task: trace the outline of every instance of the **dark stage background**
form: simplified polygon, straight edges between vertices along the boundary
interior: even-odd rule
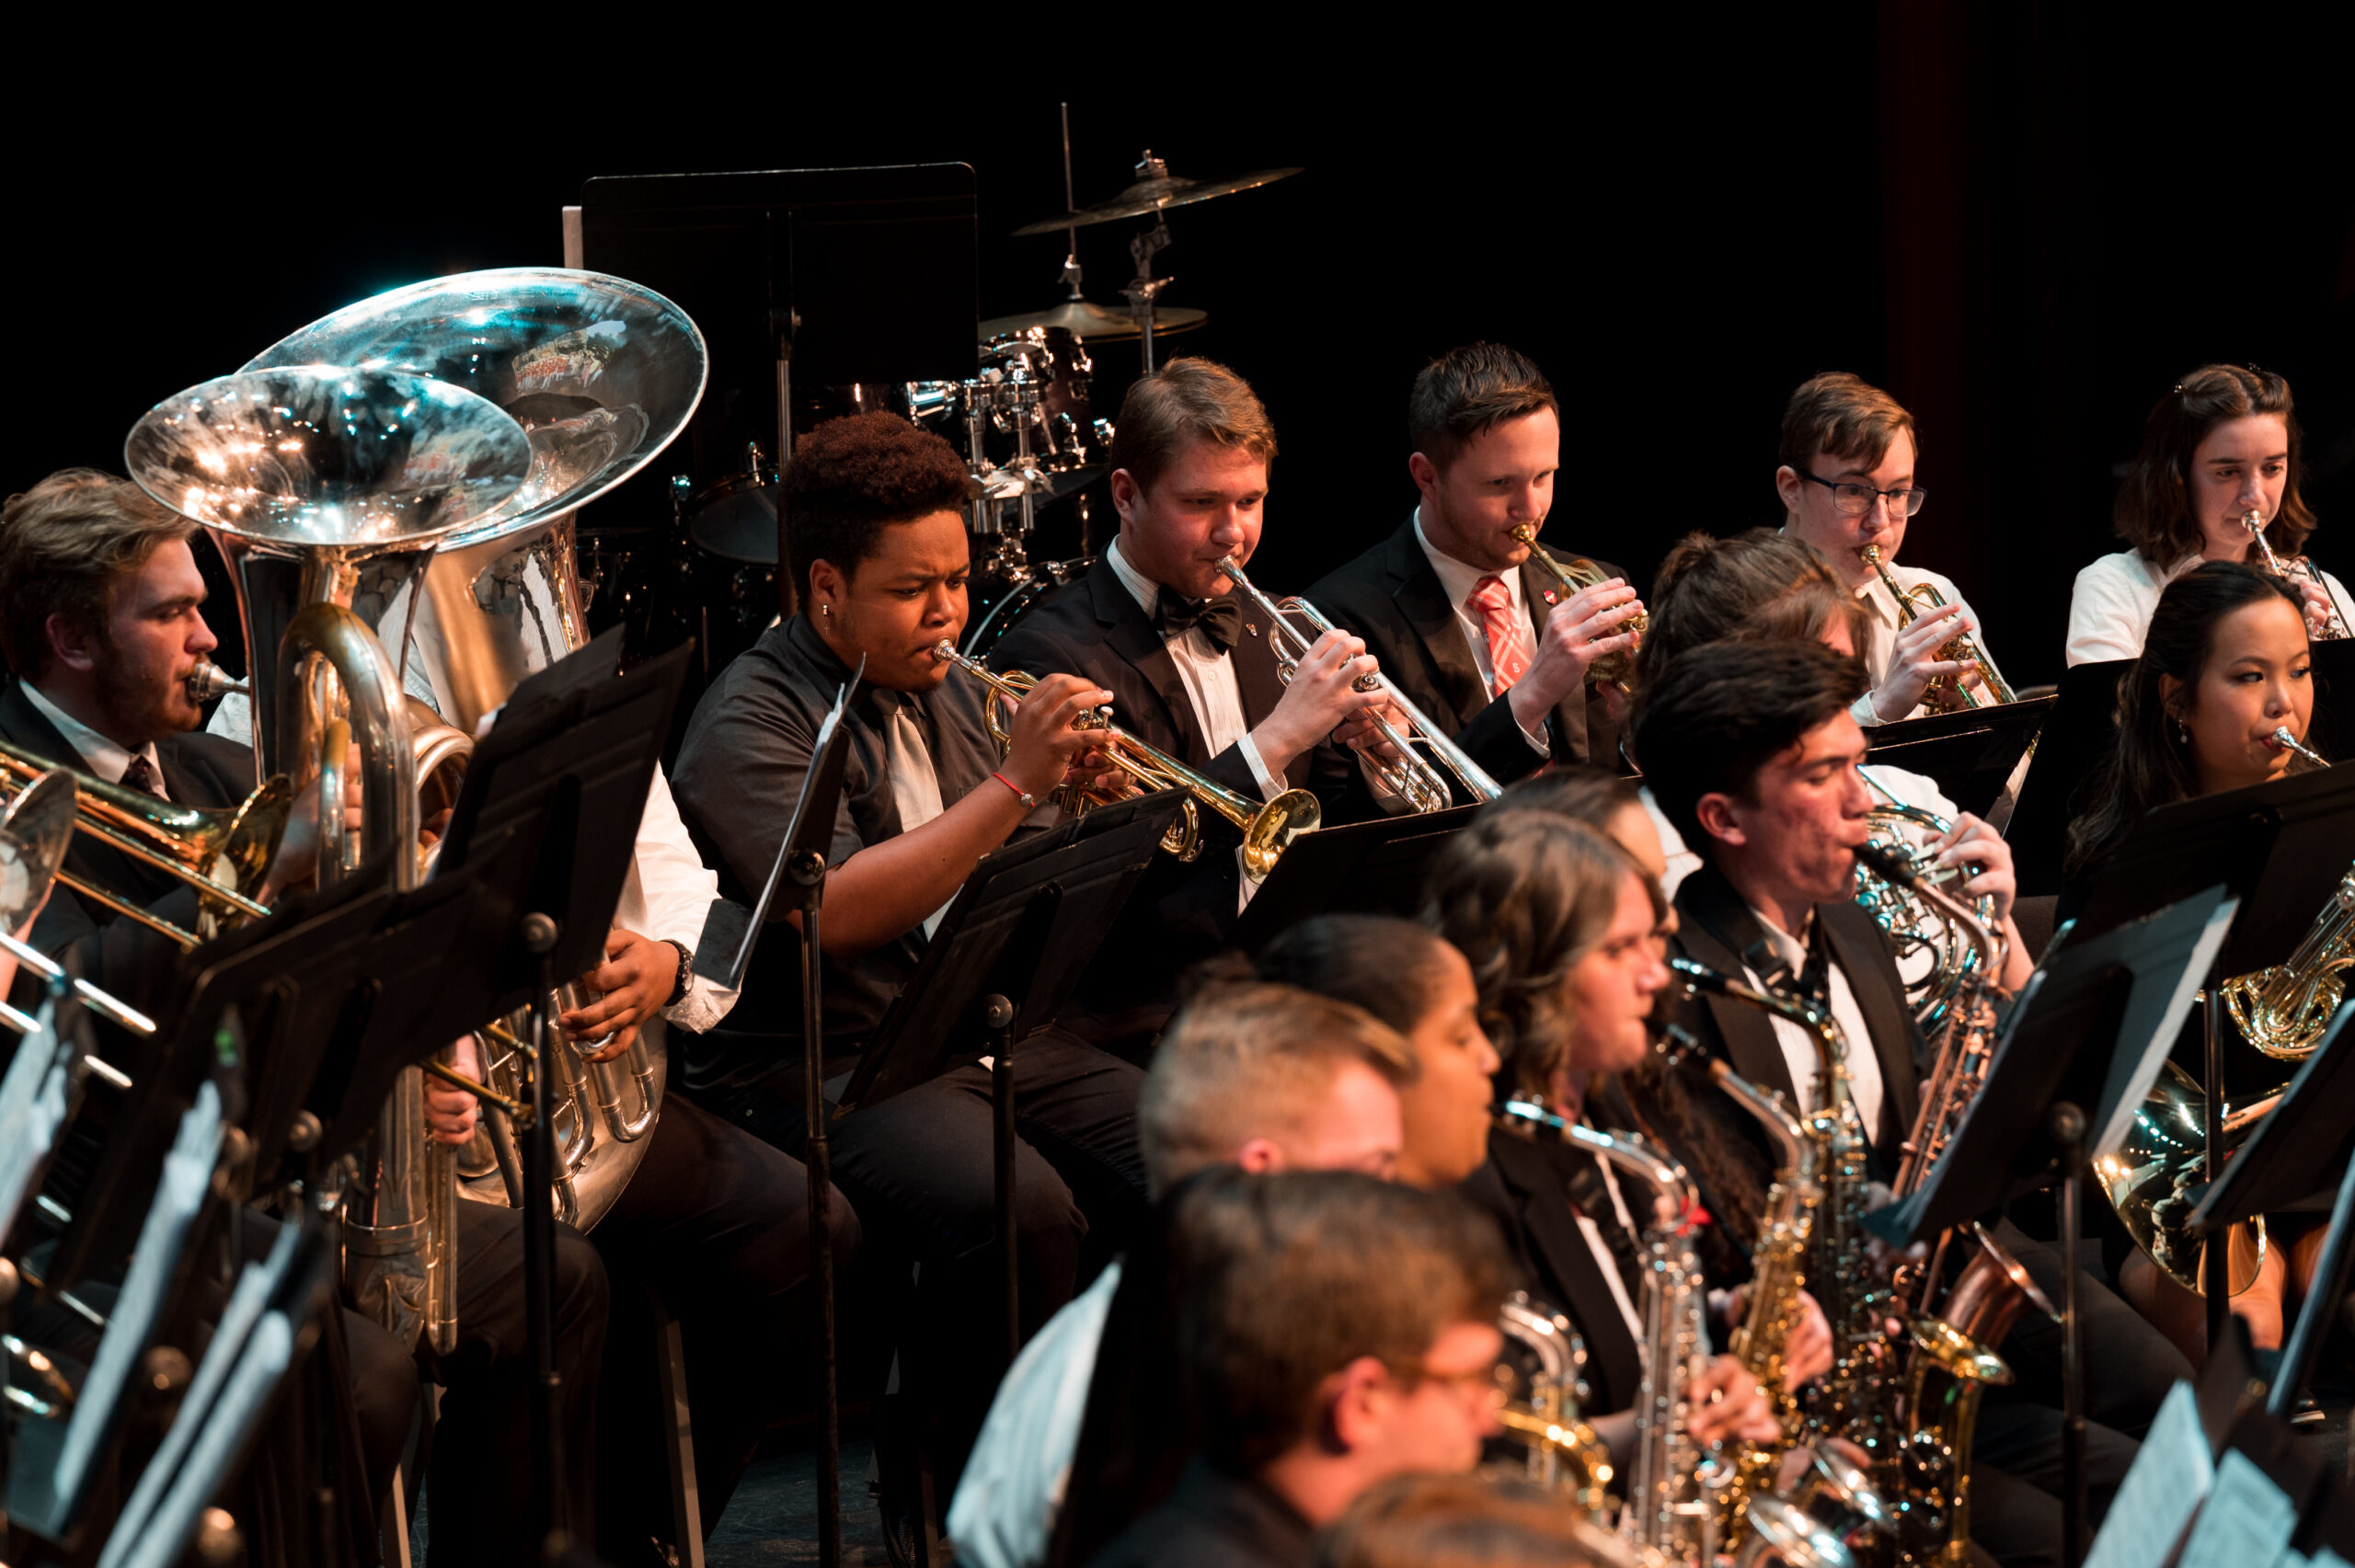
[[[1681,13],[1620,33],[1475,37],[1463,75],[1373,74],[1330,52],[1198,51],[1181,16],[1153,87],[1119,86],[1119,48],[1055,68],[1055,45],[995,51],[884,16],[839,51],[759,33],[600,44],[594,70],[549,59],[517,77],[490,59],[293,108],[257,61],[226,96],[194,68],[108,84],[117,135],[86,134],[86,84],[65,72],[8,100],[12,387],[1,485],[12,491],[68,463],[120,467],[121,437],[144,409],[351,299],[440,272],[561,260],[558,211],[592,175],[964,160],[978,176],[982,315],[1050,305],[1063,241],[1006,233],[1062,208],[1056,101],[1069,98],[1081,203],[1116,192],[1145,145],[1197,178],[1298,163],[1301,177],[1171,213],[1166,303],[1206,308],[1212,322],[1166,349],[1225,359],[1260,388],[1282,435],[1259,577],[1290,589],[1380,539],[1410,506],[1402,413],[1409,378],[1429,356],[1476,336],[1513,342],[1546,368],[1568,412],[1551,540],[1626,563],[1642,586],[1677,535],[1779,521],[1770,479],[1781,403],[1807,374],[1845,367],[1890,387],[1922,419],[1927,504],[1903,554],[1963,583],[2016,681],[2054,679],[2073,573],[2107,549],[2113,483],[2152,401],[2192,365],[2225,358],[2282,370],[2299,392],[2320,560],[2355,567],[2341,531],[2355,501],[2355,190],[2327,95],[2293,91],[2269,63],[2253,86],[2236,56],[2302,52],[2296,38],[2153,37],[2140,19],[1896,3],[1828,7],[1738,31]],[[1090,296],[1117,304],[1130,223],[1081,231]],[[1132,344],[1097,349],[1097,408],[1109,414],[1137,365]]]

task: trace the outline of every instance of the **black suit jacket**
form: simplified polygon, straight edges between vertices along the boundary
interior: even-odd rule
[[[166,970],[177,950],[168,940],[61,885],[53,890],[30,936],[33,944],[52,956],[75,948],[86,979],[132,1001],[148,980]],[[165,789],[176,804],[210,808],[236,806],[256,787],[251,750],[225,738],[197,732],[170,737],[156,743]],[[199,913],[196,893],[167,874],[77,833],[70,842],[64,871],[191,929]],[[25,693],[19,679],[10,675],[0,687],[0,738],[50,761],[86,773],[87,763]]]
[[[1262,799],[1258,783],[1237,745],[1210,756],[1189,699],[1162,636],[1106,558],[1098,558],[1089,571],[1040,602],[1005,635],[991,656],[995,667],[1037,674],[1081,674],[1114,694],[1113,723],[1253,803]],[[1179,969],[1218,949],[1236,918],[1240,873],[1232,852],[1238,836],[1222,818],[1201,809],[1205,848],[1192,866],[1181,866],[1159,855],[1083,987],[1083,1001],[1100,1016],[1142,1005],[1149,1015],[1169,998]],[[1265,616],[1246,600],[1245,631],[1231,654],[1246,723],[1256,727],[1273,709],[1284,691]],[[1326,744],[1292,761],[1285,772],[1287,785],[1314,790],[1332,822],[1359,769],[1347,750]]]
[[[1305,596],[1338,624],[1362,638],[1385,674],[1435,724],[1449,727],[1458,746],[1501,784],[1525,775],[1548,759],[1531,750],[1504,696],[1490,698],[1451,603],[1418,540],[1412,516],[1384,541],[1317,581]],[[1552,761],[1591,762],[1617,770],[1619,735],[1602,700],[1584,686],[1558,703],[1546,723]],[[1562,599],[1560,584],[1533,559],[1520,567],[1523,597],[1532,611]],[[1608,575],[1625,576],[1618,567],[1597,562]]]
[[[1581,1151],[1550,1148],[1499,1129],[1489,1134],[1488,1161],[1457,1188],[1458,1195],[1496,1220],[1518,1259],[1534,1295],[1572,1319],[1587,1352],[1588,1414],[1609,1413],[1632,1407],[1637,1396],[1641,1371],[1640,1351],[1626,1324],[1598,1261],[1576,1221],[1569,1167],[1592,1162]],[[1618,1226],[1615,1216],[1605,1213],[1596,1222],[1606,1236]]]
[[[1918,1068],[1923,1047],[1888,941],[1861,906],[1845,901],[1816,905],[1814,914],[1866,1021],[1869,1042],[1849,1041],[1850,1051],[1870,1047],[1883,1082],[1882,1106],[1874,1134],[1875,1173],[1885,1179],[1892,1171],[1919,1104]],[[1706,1191],[1706,1202],[1730,1224],[1745,1247],[1754,1242],[1759,1205],[1776,1162],[1767,1137],[1752,1117],[1695,1073],[1681,1075],[1694,1114],[1690,1126],[1663,1128]],[[1681,925],[1672,942],[1683,956],[1739,979],[1747,956],[1765,939],[1755,916],[1715,867],[1706,864],[1684,879],[1675,898]],[[1741,1077],[1798,1104],[1796,1085],[1768,1015],[1740,1002],[1706,994],[1678,1004],[1673,1018]]]

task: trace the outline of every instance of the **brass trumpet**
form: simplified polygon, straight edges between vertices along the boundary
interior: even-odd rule
[[[1083,715],[1074,727],[1097,736],[1096,748],[1146,790],[1177,789],[1185,793],[1180,819],[1164,835],[1161,848],[1182,861],[1193,861],[1201,849],[1197,801],[1219,814],[1243,832],[1243,872],[1255,883],[1268,876],[1293,839],[1321,825],[1321,807],[1313,793],[1300,789],[1288,790],[1261,806],[1200,774],[1110,723],[1108,708]],[[1021,672],[1001,674],[958,651],[951,640],[943,639],[931,650],[936,661],[959,667],[988,687],[996,697],[1017,704],[1036,688],[1036,678]],[[1127,796],[1091,790],[1058,791],[1059,803],[1075,814]],[[987,724],[1003,754],[1011,747],[1011,724],[992,701],[986,707]]]
[[[1529,547],[1532,560],[1556,578],[1568,593],[1574,594],[1610,580],[1592,560],[1580,556],[1567,563],[1556,559],[1538,544],[1536,527],[1525,523],[1510,532],[1512,538]],[[1595,660],[1587,670],[1586,679],[1589,683],[1610,683],[1629,695],[1636,663],[1631,654],[1620,651]],[[1634,633],[1639,640],[1648,629],[1648,615],[1640,611],[1620,623],[1618,631]]]
[[[1397,763],[1367,759],[1386,789],[1405,798],[1418,814],[1448,807],[1453,798],[1444,779],[1414,749],[1415,741],[1423,744],[1478,800],[1495,800],[1503,793],[1500,785],[1434,725],[1379,670],[1359,680],[1358,690],[1381,692],[1386,702],[1407,718],[1407,731],[1403,734],[1386,719],[1375,716],[1374,727],[1399,757]],[[1288,684],[1310,645],[1285,617],[1298,614],[1320,636],[1336,629],[1332,622],[1312,603],[1296,596],[1276,601],[1256,587],[1232,555],[1221,558],[1217,567],[1269,618],[1281,679]]]
[[[1962,684],[1959,675],[1933,677],[1924,692],[1926,698],[1950,690],[1968,707],[2007,704],[2018,699],[1966,633],[1957,635],[1938,648],[1939,658],[1977,669],[1990,702],[1982,702]],[[1862,559],[1875,570],[1896,601],[1901,629],[1911,624],[1923,611],[1943,608],[1946,601],[1935,587],[1927,582],[1909,590],[1901,586],[1882,560],[1878,544],[1867,544],[1862,549]]]

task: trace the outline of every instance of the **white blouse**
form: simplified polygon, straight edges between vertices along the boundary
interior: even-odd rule
[[[2165,587],[2200,563],[2201,555],[2192,552],[2163,569],[2131,549],[2099,557],[2077,573],[2071,603],[2065,653],[2067,666],[2139,658],[2150,621]],[[2350,604],[2344,586],[2326,570],[2321,576],[2331,597],[2343,607]]]

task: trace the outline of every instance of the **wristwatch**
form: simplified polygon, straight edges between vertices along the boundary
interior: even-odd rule
[[[693,954],[684,944],[672,939],[663,939],[679,954],[679,962],[673,988],[664,1004],[665,1009],[678,1004],[684,997],[691,983]]]

